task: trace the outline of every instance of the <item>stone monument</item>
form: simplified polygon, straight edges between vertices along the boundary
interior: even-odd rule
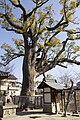
[[[13,102],[12,97],[5,94],[1,97],[0,104],[0,117],[6,117],[7,116],[16,115],[16,110],[17,106],[13,104]]]

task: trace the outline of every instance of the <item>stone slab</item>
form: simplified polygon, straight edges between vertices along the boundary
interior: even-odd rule
[[[4,117],[2,118],[6,117],[16,115],[16,110],[17,106],[15,105],[13,105],[9,106],[11,105],[7,106],[0,107],[0,116],[1,118]]]

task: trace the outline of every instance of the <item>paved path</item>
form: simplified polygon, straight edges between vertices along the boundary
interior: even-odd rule
[[[67,117],[60,117],[63,115],[59,114],[56,115],[52,114],[44,114],[43,112],[36,110],[35,111],[31,111],[25,112],[27,111],[21,112],[20,112],[15,116],[11,116],[3,118],[2,120],[80,120],[80,116],[78,117],[70,115],[67,115]]]

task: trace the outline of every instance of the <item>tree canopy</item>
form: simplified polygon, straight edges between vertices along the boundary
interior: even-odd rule
[[[18,57],[22,56],[24,57],[23,64],[23,71],[25,71],[25,75],[28,70],[29,70],[28,75],[31,76],[29,75],[33,73],[30,71],[30,67],[34,72],[36,77],[51,69],[57,65],[63,67],[67,68],[67,63],[80,65],[80,61],[78,61],[78,57],[80,56],[79,52],[80,50],[80,45],[76,42],[80,40],[80,28],[76,28],[75,25],[77,25],[78,24],[77,19],[75,14],[77,9],[79,5],[79,1],[69,0],[60,0],[59,3],[60,5],[61,3],[60,18],[58,21],[54,16],[55,15],[54,10],[54,5],[55,4],[46,6],[46,3],[50,1],[51,0],[32,0],[32,2],[34,6],[28,10],[29,9],[25,8],[20,0],[0,0],[0,23],[3,29],[5,29],[10,32],[14,32],[23,36],[23,38],[19,39],[12,38],[15,45],[15,48],[9,45],[5,42],[1,47],[2,48],[5,50],[5,54],[1,56],[3,62],[1,63],[5,65],[6,65],[13,60]],[[63,34],[65,35],[65,39],[63,40],[59,37],[60,33],[62,36]],[[15,12],[16,14],[19,9],[20,11],[20,15],[15,15]],[[58,6],[55,6],[55,10],[56,8]],[[75,26],[73,28],[70,26]],[[24,69],[25,65],[26,66],[25,70]],[[34,65],[34,70],[33,68]]]

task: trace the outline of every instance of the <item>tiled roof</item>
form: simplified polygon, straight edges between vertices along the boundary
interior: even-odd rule
[[[4,78],[8,77],[8,72],[4,72],[0,70],[0,78]]]
[[[5,79],[5,78],[13,80],[14,80],[18,79],[12,74],[9,74],[9,72],[5,72],[0,70],[0,79]]]
[[[9,73],[8,79],[15,80],[17,79],[14,75],[10,74]]]
[[[44,88],[45,87],[49,87],[57,90],[61,90],[66,89],[64,86],[58,83],[54,80],[45,80],[47,81],[42,81],[38,87],[40,89]]]

